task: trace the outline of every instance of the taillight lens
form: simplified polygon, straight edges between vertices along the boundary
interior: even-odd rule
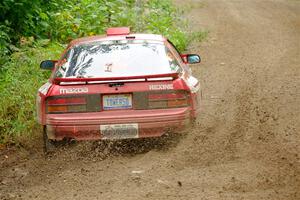
[[[168,93],[164,94],[149,94],[148,97],[148,107],[151,109],[168,108],[185,107],[189,105],[188,96],[184,93]]]
[[[47,113],[60,113],[79,112],[85,112],[87,109],[86,102],[86,98],[84,97],[50,97],[47,101],[46,106],[47,104]]]

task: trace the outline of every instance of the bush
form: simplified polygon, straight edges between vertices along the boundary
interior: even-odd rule
[[[187,38],[185,33],[180,27],[186,28],[185,24],[178,14],[178,9],[175,8],[169,0],[142,0],[138,1],[132,0],[117,0],[113,1],[99,0],[81,0],[77,1],[51,0],[47,1],[39,0],[34,0],[30,1],[24,0],[2,0],[0,3],[0,48],[1,56],[10,53],[10,45],[20,46],[20,37],[32,37],[35,39],[46,39],[56,40],[63,43],[75,38],[90,35],[103,34],[107,27],[118,26],[130,26],[136,31],[145,31],[162,34],[168,37],[182,50],[187,46]]]
[[[19,41],[21,37],[33,37],[36,39],[44,39],[46,38],[62,42],[66,42],[73,38],[78,37],[103,33],[107,26],[121,25],[129,25],[132,23],[130,15],[131,11],[133,11],[134,0],[117,0],[113,1],[99,0],[73,0],[69,1],[59,0],[29,0],[2,0],[0,3],[0,46],[1,55],[9,53],[9,48],[10,44],[19,45]]]
[[[9,46],[11,41],[10,39],[10,36],[8,34],[10,30],[10,28],[4,25],[0,25],[0,66],[7,61],[8,57],[5,56],[10,52]]]
[[[49,34],[52,38],[57,39],[61,42],[65,42],[71,39],[84,36],[90,35],[103,34],[107,27],[120,25],[124,26],[128,26],[132,25],[132,18],[134,2],[133,0],[122,0],[110,1],[100,0],[96,1],[92,0],[85,0],[83,1],[68,1],[64,7],[59,6],[59,8],[52,12],[47,13],[50,19],[51,17],[51,21],[49,24],[51,28]]]
[[[180,18],[181,11],[172,5],[171,0],[149,0],[146,5],[146,14],[143,16],[146,30],[153,33],[162,34],[171,40],[180,51],[184,51],[187,46],[188,36],[186,31],[187,27],[187,23]]]

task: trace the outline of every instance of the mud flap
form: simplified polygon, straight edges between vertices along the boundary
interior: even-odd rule
[[[47,133],[46,126],[44,126],[43,129],[43,135],[44,149],[44,153],[47,154],[55,151],[56,148],[55,141],[49,139]]]

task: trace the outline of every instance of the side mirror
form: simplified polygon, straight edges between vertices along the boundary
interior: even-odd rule
[[[201,61],[201,59],[199,55],[195,54],[184,54],[186,55],[181,55],[182,59],[183,59],[184,63],[189,64],[193,64],[202,62]]]
[[[42,69],[49,70],[53,70],[57,61],[51,60],[44,60],[46,61],[42,61],[40,65],[41,70]]]
[[[200,63],[201,61],[201,59],[199,55],[195,54],[188,54],[187,57],[187,62],[190,64]]]

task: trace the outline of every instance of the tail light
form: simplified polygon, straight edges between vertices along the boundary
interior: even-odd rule
[[[133,98],[132,101],[133,109],[137,110],[156,109],[177,108],[182,107],[186,107],[190,105],[190,96],[188,92],[179,90],[174,91],[170,91],[150,92],[136,92],[132,94]],[[89,94],[91,95],[79,96],[51,96],[46,99],[46,113],[52,114],[67,113],[94,112],[99,112],[103,111],[102,107],[101,98],[101,94]]]
[[[168,108],[185,107],[189,105],[189,101],[188,96],[186,93],[166,93],[158,94],[154,93],[156,94],[149,94],[148,97],[148,108],[151,109]]]
[[[84,97],[50,97],[47,101],[46,103],[47,113],[62,113],[79,112],[83,112],[87,111],[87,107],[86,98]]]

